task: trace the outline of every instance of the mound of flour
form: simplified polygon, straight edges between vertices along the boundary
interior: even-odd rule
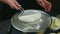
[[[32,22],[41,18],[41,13],[38,13],[38,14],[26,15],[22,16],[18,16],[19,20],[26,22]]]

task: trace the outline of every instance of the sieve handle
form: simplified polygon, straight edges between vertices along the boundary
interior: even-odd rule
[[[21,11],[22,14],[24,11],[24,7],[23,9],[22,7],[18,10]]]

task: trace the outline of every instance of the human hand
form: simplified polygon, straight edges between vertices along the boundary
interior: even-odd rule
[[[2,2],[9,5],[12,9],[16,9],[17,10],[21,8],[21,5],[15,0],[1,0],[1,2]]]
[[[50,11],[52,7],[52,5],[49,1],[45,0],[36,0],[38,4],[44,8],[46,10],[44,11],[50,12]]]

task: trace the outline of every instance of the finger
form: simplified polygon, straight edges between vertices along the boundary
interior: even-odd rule
[[[50,11],[52,7],[53,6],[49,3],[47,7],[48,11]]]
[[[44,5],[46,4],[42,1],[44,0],[39,0],[42,5]]]
[[[49,8],[48,6],[49,9],[48,10],[50,11],[52,7],[52,6],[51,2]]]
[[[16,0],[15,3],[18,8],[18,11],[21,7],[21,6]]]
[[[14,10],[15,9],[18,10],[19,8],[20,7],[16,6],[15,2],[13,5]]]
[[[10,3],[9,5],[13,10],[14,8]]]
[[[50,11],[52,7],[51,3],[45,0],[44,0],[45,6],[47,7],[45,7],[47,11]]]
[[[11,2],[7,4],[12,8],[13,9],[14,9],[13,4],[14,6],[14,2]]]
[[[47,0],[43,0],[43,1],[45,4],[45,11],[48,11],[48,5],[46,1]]]
[[[16,6],[21,7],[21,6],[16,0],[15,2]]]
[[[42,6],[44,9],[45,3],[41,0],[36,0],[40,6]]]

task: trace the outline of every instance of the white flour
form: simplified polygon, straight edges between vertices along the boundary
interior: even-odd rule
[[[37,14],[34,14],[30,15],[18,16],[19,20],[27,22],[32,22],[41,18],[41,13]]]

